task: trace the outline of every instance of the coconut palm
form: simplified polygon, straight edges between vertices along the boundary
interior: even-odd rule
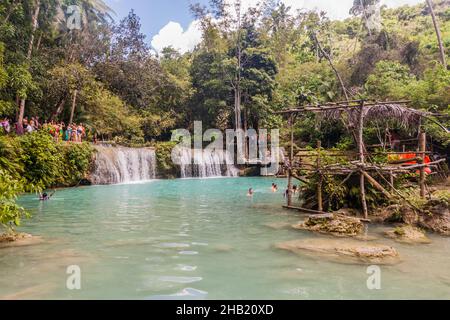
[[[441,58],[441,61],[445,69],[446,68],[447,68],[446,58],[445,51],[443,43],[439,25],[436,16],[434,12],[433,4],[432,0],[427,0],[427,2],[430,12],[433,22],[439,46]]]
[[[81,12],[82,16],[83,25],[87,26],[91,23],[105,23],[108,19],[112,20],[113,10],[102,0],[79,0],[74,3],[67,0],[57,0],[51,4],[57,7],[54,9],[56,10],[55,23],[61,26],[66,24],[66,20],[65,9],[70,5],[77,4],[82,8]],[[38,27],[39,17],[41,6],[45,0],[35,0],[32,5],[33,11],[31,24],[32,26],[28,48],[26,59],[29,61],[31,60],[34,43],[35,35]],[[19,125],[23,122],[25,112],[26,98],[21,98],[19,106],[18,123],[19,133],[22,133],[20,129],[23,126]],[[84,32],[88,32],[89,28],[83,28]]]

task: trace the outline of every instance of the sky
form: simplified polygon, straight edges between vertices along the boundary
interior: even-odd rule
[[[201,33],[196,22],[189,10],[189,5],[196,2],[206,4],[209,0],[104,0],[115,12],[115,20],[119,20],[126,16],[133,8],[137,15],[141,17],[142,30],[146,35],[148,41],[156,52],[160,52],[165,47],[171,46],[183,53],[192,50],[201,40]],[[291,6],[293,10],[302,8],[313,9],[319,9],[327,12],[330,18],[337,19],[345,19],[349,14],[349,10],[352,6],[353,0],[282,0],[286,5]],[[413,5],[419,3],[424,2],[424,0],[382,0],[382,4],[385,4],[390,7],[395,7],[407,4]],[[242,0],[245,8],[259,2],[259,0]],[[234,0],[227,0],[231,2]]]

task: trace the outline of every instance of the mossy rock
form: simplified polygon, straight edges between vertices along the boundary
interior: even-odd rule
[[[344,237],[356,237],[362,235],[364,232],[364,224],[358,218],[350,217],[344,215],[334,214],[327,214],[325,215],[320,215],[310,216],[306,221],[294,226],[295,229],[304,230],[326,234],[330,234],[335,236]]]
[[[428,244],[432,241],[426,236],[425,232],[420,229],[416,228],[412,226],[407,225],[405,226],[401,226],[389,231],[385,232],[385,235],[389,238],[393,239],[398,242],[402,243],[413,244]]]

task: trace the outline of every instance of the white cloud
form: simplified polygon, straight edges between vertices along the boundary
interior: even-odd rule
[[[197,44],[201,42],[202,34],[197,21],[193,21],[185,32],[179,23],[171,21],[160,30],[159,34],[154,36],[151,43],[153,47],[157,52],[161,52],[163,48],[171,46],[180,52],[183,53],[193,50]],[[294,10],[303,9],[314,9],[326,11],[331,19],[346,19],[349,15],[349,11],[353,4],[353,0],[283,0],[283,2]],[[423,0],[382,0],[381,3],[391,7],[396,7],[407,4],[414,5],[425,1]],[[261,0],[242,0],[242,11],[245,12],[249,8],[255,6]],[[227,0],[231,6],[230,9],[234,11],[234,0]]]
[[[159,33],[153,37],[151,44],[154,49],[159,53],[165,48],[170,46],[177,50],[181,53],[185,53],[194,49],[196,45],[200,42],[202,38],[202,34],[197,21],[193,21],[189,26],[186,32],[179,23],[171,21],[159,31]]]

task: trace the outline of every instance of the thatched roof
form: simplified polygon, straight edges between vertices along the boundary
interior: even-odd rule
[[[432,114],[429,113],[410,108],[400,104],[381,103],[379,104],[375,104],[364,107],[364,117],[365,121],[395,121],[402,126],[409,128],[417,128],[420,124],[422,117],[428,117]],[[358,123],[360,115],[361,107],[348,107],[340,109],[319,110],[311,111],[317,113],[324,119],[333,120],[345,119],[347,124],[351,127],[356,127]]]
[[[417,129],[420,124],[422,119],[427,119],[434,123],[447,133],[450,133],[447,128],[434,118],[435,114],[406,107],[410,101],[392,101],[388,102],[368,101],[364,101],[364,121],[395,121],[402,126],[409,129]],[[288,115],[293,116],[310,112],[317,114],[323,119],[328,120],[343,120],[349,130],[357,127],[359,122],[360,112],[363,101],[359,100],[352,100],[354,101],[332,102],[321,105],[309,105],[275,112],[275,114]]]

